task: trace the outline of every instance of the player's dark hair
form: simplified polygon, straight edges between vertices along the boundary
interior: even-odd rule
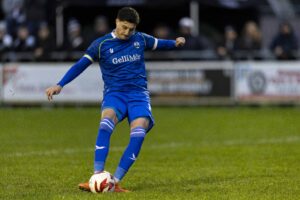
[[[138,13],[134,8],[130,7],[125,7],[121,8],[118,12],[117,19],[119,19],[121,21],[127,21],[131,23],[133,23],[137,25],[139,24],[140,20],[139,14]]]

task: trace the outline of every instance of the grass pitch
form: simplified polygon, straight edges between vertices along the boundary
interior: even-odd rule
[[[34,108],[12,109],[0,109],[0,199],[131,199],[181,199],[271,199],[299,199],[300,195],[300,108],[229,108],[217,107],[213,108],[193,107],[191,108],[153,108],[156,121],[156,126],[147,136],[140,155],[138,159],[122,182],[122,186],[134,192],[127,194],[101,194],[97,195],[80,191],[76,188],[79,182],[87,181],[91,175],[93,166],[93,152],[100,116],[98,108],[68,108],[44,109]],[[128,142],[129,134],[127,122],[123,122],[117,126],[111,141],[111,149],[105,169],[113,173],[121,155]]]

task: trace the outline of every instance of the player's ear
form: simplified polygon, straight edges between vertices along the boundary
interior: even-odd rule
[[[116,19],[115,23],[116,21],[116,26],[118,24],[120,20],[117,18]]]

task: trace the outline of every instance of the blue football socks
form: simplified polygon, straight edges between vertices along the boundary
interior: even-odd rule
[[[98,134],[97,140],[96,141],[95,152],[94,169],[94,173],[100,172],[104,170],[104,167],[105,163],[109,150],[110,142],[110,138],[115,126],[113,120],[108,118],[105,118],[101,120],[99,129]]]
[[[141,127],[137,127],[131,130],[130,139],[129,143],[121,159],[114,175],[117,182],[121,180],[124,177],[128,170],[137,158],[141,148],[146,132],[147,131],[143,128]]]

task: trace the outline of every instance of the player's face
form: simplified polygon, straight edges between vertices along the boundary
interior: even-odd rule
[[[134,33],[136,28],[136,24],[128,22],[129,21],[121,21],[118,19],[116,19],[116,27],[115,32],[116,36],[120,39],[125,40],[129,39],[130,36]]]

